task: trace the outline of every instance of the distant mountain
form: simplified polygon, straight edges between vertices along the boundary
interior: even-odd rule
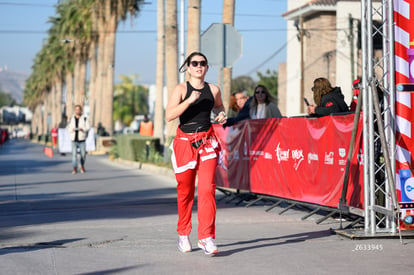
[[[0,68],[0,91],[11,95],[13,99],[15,99],[17,103],[22,103],[23,99],[23,94],[24,90],[25,82],[28,77],[28,76],[22,73],[13,72],[8,70],[6,69],[8,68]]]

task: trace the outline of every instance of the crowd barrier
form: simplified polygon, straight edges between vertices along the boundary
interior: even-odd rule
[[[353,126],[354,114],[348,114],[316,118],[298,117],[271,119],[246,120],[229,127],[224,128],[220,125],[214,125],[216,134],[222,146],[223,157],[217,168],[216,177],[217,187],[229,188],[246,191],[257,194],[267,195],[331,207],[337,208],[341,195],[348,153]],[[349,207],[363,209],[363,182],[362,127],[358,127],[354,152],[350,167],[350,172],[347,194],[347,203]],[[362,118],[358,123],[362,126]]]

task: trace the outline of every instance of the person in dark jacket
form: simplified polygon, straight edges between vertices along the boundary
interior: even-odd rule
[[[236,123],[243,120],[250,119],[250,106],[251,102],[253,99],[253,97],[249,97],[244,103],[236,117],[228,118],[226,123],[222,125],[225,127],[231,126]]]
[[[324,78],[318,78],[314,80],[314,84],[312,88],[314,101],[316,105],[308,105],[308,114],[319,117],[329,115],[335,113],[349,112],[348,106],[344,100],[344,96],[341,91],[340,87],[332,87],[328,79]]]

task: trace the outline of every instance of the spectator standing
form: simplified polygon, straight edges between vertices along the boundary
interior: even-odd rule
[[[258,85],[255,89],[253,100],[250,103],[250,118],[253,119],[278,118],[281,118],[282,116],[280,111],[276,105],[272,96],[264,85]]]
[[[60,134],[59,133],[62,130],[59,130],[60,129],[64,130],[66,131],[68,120],[67,122],[67,118],[66,114],[62,114],[61,120],[58,125],[58,135],[58,139],[59,149],[61,148],[63,141],[62,139],[59,139],[59,135],[62,135]],[[60,151],[60,155],[65,156],[66,154],[67,153],[61,152]]]
[[[208,70],[208,61],[205,55],[199,52],[193,52],[186,58],[179,71],[182,72],[189,71],[189,81],[178,84],[172,92],[166,108],[166,118],[169,122],[179,117],[179,125],[176,136],[171,145],[172,151],[172,162],[177,182],[177,193],[178,215],[177,232],[179,236],[178,247],[181,252],[190,252],[192,249],[189,237],[192,227],[191,219],[194,196],[196,175],[198,177],[197,189],[198,193],[198,247],[202,249],[205,254],[216,254],[218,250],[214,242],[215,236],[215,220],[216,214],[215,191],[216,185],[214,180],[220,147],[210,120],[211,110],[216,114],[215,121],[221,124],[225,123],[227,118],[225,113],[220,90],[216,85],[205,82],[205,76]]]
[[[359,87],[361,79],[359,78],[355,80],[354,79],[352,87],[353,91],[353,97],[352,101],[350,105],[350,110],[351,112],[355,112],[358,98],[359,92],[360,91]]]
[[[235,117],[237,116],[239,111],[243,108],[246,102],[249,98],[247,91],[243,90],[233,93],[232,97],[232,101],[229,110],[229,114],[231,108],[233,115],[227,115],[230,117]]]
[[[344,100],[344,96],[341,91],[340,87],[333,88],[330,83],[328,79],[324,78],[318,78],[314,80],[314,84],[312,88],[314,101],[316,105],[308,105],[308,114],[316,116],[324,116],[329,115],[333,113],[340,113],[349,111],[348,107]]]
[[[97,137],[102,136],[108,136],[108,133],[107,133],[105,128],[103,126],[101,122],[99,122],[97,126]]]
[[[249,111],[250,113],[250,102],[252,101],[253,97],[249,97],[247,93],[247,91],[239,91],[241,92],[237,92],[234,96],[235,96],[236,103],[238,107],[240,110],[237,115],[236,117],[232,117],[227,119],[227,122],[222,126],[226,127],[231,126],[240,121],[251,118],[250,117]]]
[[[57,148],[58,136],[58,127],[56,126],[51,129],[52,143],[52,145],[53,149]]]
[[[150,120],[149,119],[147,113],[146,115],[145,113],[144,118],[141,122],[139,128],[139,134],[142,136],[153,136],[153,122]]]
[[[236,92],[234,95],[236,103],[238,107],[239,111],[243,108],[245,104],[248,100],[249,99],[249,95],[248,95],[247,91],[243,90],[243,91]]]
[[[60,122],[58,126],[58,128],[59,128],[63,129],[67,127],[67,121],[68,123],[67,118],[67,117],[64,113],[64,116],[63,114]]]
[[[72,174],[76,174],[78,166],[77,155],[77,151],[79,147],[80,153],[80,172],[85,173],[86,150],[86,146],[85,142],[90,126],[87,117],[83,115],[82,106],[76,104],[75,109],[75,113],[72,117],[67,127],[68,130],[71,136],[72,146],[72,168],[73,166]]]
[[[229,118],[231,117],[235,117],[239,111],[240,110],[236,102],[235,96],[234,92],[230,97],[229,104],[228,112],[227,114]]]

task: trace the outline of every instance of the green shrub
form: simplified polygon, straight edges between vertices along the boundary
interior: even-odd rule
[[[135,161],[135,154],[133,150],[132,144],[132,140],[141,138],[141,136],[137,134],[129,134],[127,135],[120,135],[116,136],[116,149],[119,156],[119,158],[126,160]]]
[[[146,162],[153,162],[155,163],[160,162],[164,162],[159,138],[152,137],[142,136],[138,134],[131,134],[127,135],[120,135],[116,137],[116,149],[117,155],[122,159],[133,161]]]

